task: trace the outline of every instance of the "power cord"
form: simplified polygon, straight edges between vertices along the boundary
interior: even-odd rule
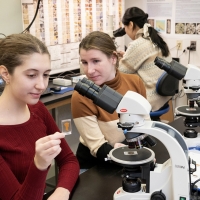
[[[195,184],[200,181],[200,179],[198,179],[192,183],[191,184],[191,190],[193,191],[197,190],[196,195],[194,194],[196,193],[192,193],[196,196],[198,196],[198,189],[197,185],[195,189]]]
[[[177,58],[178,56],[178,52],[181,45],[179,42],[177,45]]]
[[[72,71],[65,71],[61,73],[56,75],[50,76],[49,79],[52,80],[56,78],[69,79],[70,80],[73,78],[71,77],[79,76],[82,74],[80,73],[76,73]]]
[[[185,54],[186,50],[185,48],[183,51],[179,56],[179,59],[183,54],[184,52]]]
[[[173,47],[168,50],[171,50],[177,47],[177,45]]]
[[[177,45],[169,49],[170,50],[175,49],[173,48],[177,48],[177,59],[179,57],[180,59],[180,56],[187,50],[184,49],[181,55],[178,56],[178,52],[181,45],[179,42]]]
[[[21,33],[25,33],[29,32],[30,29],[33,23],[34,22],[38,12],[39,8],[39,7],[41,0],[38,0],[38,1],[35,14],[33,19],[26,29]]]
[[[189,47],[186,48],[189,50],[194,50],[195,52],[195,47],[197,46],[193,43],[191,43]]]
[[[196,48],[195,44],[191,43],[189,47],[186,48],[189,50],[188,63],[189,65],[190,61],[190,51],[195,51],[195,46]]]
[[[0,35],[4,35],[2,36],[6,37],[6,35],[2,33],[0,33]]]
[[[171,98],[173,99],[171,100],[176,100],[177,98],[181,98],[185,96],[185,94],[181,88],[181,90]]]
[[[188,60],[188,65],[190,62],[190,51],[191,49],[189,47],[189,51]]]

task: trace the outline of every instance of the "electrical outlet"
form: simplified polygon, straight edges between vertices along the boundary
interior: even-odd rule
[[[177,50],[182,50],[182,40],[177,40],[176,45]]]
[[[196,41],[191,41],[190,44],[190,51],[196,51]]]

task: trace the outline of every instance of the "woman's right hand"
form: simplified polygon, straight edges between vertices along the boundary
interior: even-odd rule
[[[123,51],[118,51],[117,53],[119,57],[119,58],[123,58],[123,56],[125,52]]]
[[[63,133],[56,132],[55,134],[49,135],[44,137],[37,140],[35,144],[35,152],[34,162],[36,166],[39,170],[46,170],[51,164],[53,160],[61,151],[60,142],[61,144],[61,139],[65,137],[65,134]]]

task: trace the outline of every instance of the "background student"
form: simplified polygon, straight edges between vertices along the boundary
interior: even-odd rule
[[[35,37],[29,34],[13,34],[0,41],[0,75],[6,83],[5,88],[0,98],[0,183],[0,199],[5,200],[15,199],[34,200],[39,200],[43,198],[47,174],[54,157],[59,167],[58,184],[53,194],[47,199],[52,200],[67,200],[74,185],[78,177],[79,171],[78,161],[66,142],[64,133],[60,133],[58,128],[52,117],[46,108],[39,100],[42,93],[46,88],[48,84],[49,76],[51,69],[49,52],[44,44]]]
[[[154,61],[157,56],[166,59],[169,63],[171,60],[170,53],[167,45],[164,40],[160,37],[158,33],[151,25],[147,23],[148,18],[148,14],[139,8],[135,7],[131,7],[126,10],[123,16],[122,21],[124,25],[125,30],[126,34],[133,40],[129,44],[128,48],[127,48],[126,52],[119,52],[122,57],[119,63],[119,69],[121,72],[135,74],[139,75],[145,84],[147,99],[150,103],[152,107],[152,111],[159,110],[164,104],[168,102],[171,97],[169,96],[160,96],[156,91],[156,84],[159,78],[164,71],[162,70],[154,64]]]
[[[119,120],[117,112],[110,114],[94,104],[91,100],[81,95],[77,91],[73,91],[71,104],[72,108],[72,114],[75,124],[80,135],[80,142],[76,153],[81,169],[87,169],[101,162],[103,162],[110,150],[114,148],[119,147],[125,144],[125,137],[122,131],[118,129],[117,124]],[[96,85],[102,86],[105,84],[123,95],[129,90],[137,92],[145,97],[146,97],[146,93],[144,85],[141,79],[137,75],[120,73],[117,68],[118,66],[118,57],[115,44],[109,35],[105,33],[97,31],[94,31],[87,35],[81,42],[79,46],[79,52],[83,70],[89,80],[93,81]]]

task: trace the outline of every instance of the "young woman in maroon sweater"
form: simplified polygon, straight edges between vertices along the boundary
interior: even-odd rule
[[[60,132],[56,124],[46,108],[39,100],[40,96],[47,86],[51,69],[50,64],[50,55],[45,45],[35,37],[28,34],[14,34],[0,40],[0,75],[6,83],[5,88],[0,98],[0,200],[23,200],[42,200],[44,194],[46,178],[49,169],[54,157],[59,167],[59,174],[57,187],[52,195],[47,200],[67,200],[74,185],[78,177],[79,171],[79,165],[75,156],[64,139],[65,135]]]

